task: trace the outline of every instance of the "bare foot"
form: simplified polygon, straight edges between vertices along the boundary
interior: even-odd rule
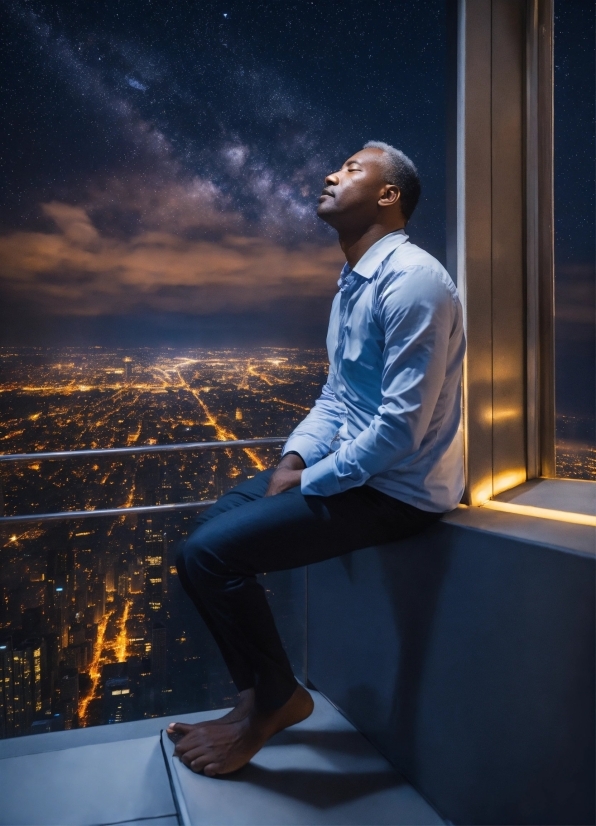
[[[175,743],[179,742],[185,735],[196,729],[200,729],[206,726],[220,725],[238,721],[244,719],[254,708],[255,703],[254,688],[239,692],[239,699],[234,708],[222,717],[193,724],[174,722],[170,723],[166,730],[169,738]]]
[[[192,727],[177,744],[174,753],[186,765],[195,772],[211,776],[229,773],[237,770],[248,763],[251,759],[274,734],[309,717],[313,710],[314,705],[311,695],[302,686],[298,686],[286,704],[279,709],[268,713],[259,712],[253,707],[247,716],[228,722],[214,721],[215,725]]]

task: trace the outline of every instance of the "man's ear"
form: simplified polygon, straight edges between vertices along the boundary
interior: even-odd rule
[[[400,201],[400,190],[396,185],[388,184],[385,187],[378,202],[380,206],[392,206],[398,204]]]

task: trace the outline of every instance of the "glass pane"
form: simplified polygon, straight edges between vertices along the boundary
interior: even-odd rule
[[[150,4],[140,17],[119,3],[36,2],[6,9],[0,55],[0,99],[6,127],[0,131],[0,386],[0,451],[10,453],[103,448],[287,435],[316,399],[326,374],[325,338],[329,311],[343,258],[334,232],[315,218],[315,207],[325,177],[368,140],[384,140],[408,153],[419,167],[424,194],[408,227],[410,239],[445,262],[445,0],[396,6],[393,2],[298,3]],[[230,701],[230,684],[217,653],[186,599],[180,599],[171,563],[174,544],[188,527],[189,510],[175,514],[3,527],[0,624],[8,652],[22,652],[3,665],[31,699],[4,735],[72,725],[210,707]],[[210,499],[276,460],[279,447],[2,465],[2,506],[4,515]],[[280,628],[298,675],[304,675],[304,572],[296,571],[265,578]],[[167,545],[167,566],[149,563]],[[111,699],[103,693],[113,678]]]
[[[0,736],[7,737],[230,706],[236,694],[218,648],[181,586],[175,568],[176,543],[192,529],[192,512],[116,518],[97,517],[67,522],[39,522],[0,528]],[[305,569],[261,576],[297,678],[305,680]]]
[[[556,454],[556,471],[559,476],[596,480],[596,444],[595,421],[596,390],[595,215],[595,32],[595,4],[583,0],[557,0],[555,7],[555,84],[554,101],[555,123],[554,157],[555,185],[555,332],[557,433]]]

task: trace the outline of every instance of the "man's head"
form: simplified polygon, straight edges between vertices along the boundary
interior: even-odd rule
[[[420,193],[420,183],[416,168],[410,159],[401,151],[385,143],[370,141],[344,163],[340,170],[327,176],[325,180],[325,186],[319,199],[317,215],[341,233],[363,231],[374,224],[381,224],[389,230],[404,227],[416,207]]]

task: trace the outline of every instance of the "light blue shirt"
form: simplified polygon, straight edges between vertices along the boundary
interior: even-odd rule
[[[306,495],[328,496],[365,484],[421,509],[438,512],[452,510],[460,501],[464,488],[463,444],[460,427],[461,409],[461,369],[465,348],[462,309],[454,283],[438,260],[410,242],[403,229],[384,236],[367,251],[352,270],[345,264],[338,282],[339,289],[332,306],[327,339],[329,362],[328,378],[315,405],[290,436],[282,452],[297,451],[307,465],[301,477],[301,491]]]

